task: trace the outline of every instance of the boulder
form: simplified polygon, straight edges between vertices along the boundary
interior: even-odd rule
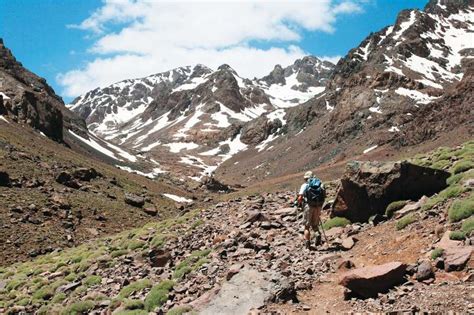
[[[141,208],[142,207],[143,207],[145,203],[145,199],[143,197],[130,193],[125,193],[125,197],[124,199],[125,203],[126,203],[132,206]]]
[[[351,290],[353,294],[365,298],[376,297],[378,293],[386,292],[394,286],[403,282],[406,269],[406,265],[400,262],[391,262],[381,265],[377,265],[360,268],[349,271],[343,274],[339,284]]]
[[[341,180],[331,211],[331,216],[338,216],[345,217],[352,221],[366,222],[371,216],[378,214],[384,214],[387,205],[394,201],[401,200],[417,200],[424,195],[431,195],[438,192],[446,187],[446,180],[451,174],[441,170],[424,167],[412,164],[405,161],[399,162],[361,162],[355,161],[347,164],[346,170]]]
[[[72,178],[73,177],[76,179],[83,181],[89,181],[96,178],[102,176],[93,168],[78,168],[80,169],[76,169],[72,174]]]
[[[68,187],[76,189],[80,188],[81,186],[77,180],[73,178],[71,174],[67,172],[63,171],[57,175],[55,179],[56,181],[57,182]]]
[[[152,216],[156,216],[158,213],[157,209],[153,206],[149,207],[145,207],[143,211],[147,214]]]
[[[469,261],[474,247],[470,246],[463,247],[451,247],[444,251],[444,267],[445,271],[456,271],[464,269],[468,261]]]
[[[428,261],[423,261],[418,265],[415,277],[418,281],[423,281],[432,278],[434,275],[433,269],[431,263]]]
[[[230,192],[231,190],[228,186],[220,182],[212,176],[205,176],[201,181],[202,186],[206,188],[207,190],[217,192]]]
[[[11,186],[10,178],[8,173],[5,171],[0,171],[0,186],[7,187]]]
[[[166,265],[171,258],[171,255],[169,251],[165,251],[161,249],[152,249],[148,254],[151,266],[156,267],[162,267],[166,266]]]

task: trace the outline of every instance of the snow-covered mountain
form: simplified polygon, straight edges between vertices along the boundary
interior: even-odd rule
[[[286,110],[305,102],[324,91],[326,83],[334,66],[331,62],[323,61],[309,55],[286,68],[277,65],[271,73],[263,78],[250,80],[241,77],[229,65],[223,65],[214,71],[202,65],[191,67],[184,67],[138,79],[127,80],[116,83],[104,88],[98,88],[83,95],[74,100],[70,108],[86,120],[89,130],[96,135],[121,147],[134,150],[140,156],[159,161],[170,169],[185,168],[188,175],[197,179],[211,172],[221,163],[241,151],[256,146],[260,150],[277,137],[285,124]]]

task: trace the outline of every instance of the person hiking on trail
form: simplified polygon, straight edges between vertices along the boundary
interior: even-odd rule
[[[310,246],[311,234],[310,229],[319,233],[316,236],[316,245],[319,245],[321,241],[321,237],[319,229],[321,211],[325,197],[325,191],[322,183],[318,178],[314,177],[312,171],[307,171],[304,175],[304,182],[301,186],[297,198],[297,203],[303,210],[304,235],[305,245],[309,250]]]

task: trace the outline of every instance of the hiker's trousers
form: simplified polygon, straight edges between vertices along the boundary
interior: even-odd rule
[[[306,229],[310,229],[310,228],[314,231],[319,230],[318,228],[320,220],[321,211],[323,204],[324,203],[322,203],[315,206],[311,206],[307,204],[305,205],[303,215],[303,223]]]

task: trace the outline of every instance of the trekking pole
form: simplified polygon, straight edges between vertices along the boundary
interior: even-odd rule
[[[326,243],[328,243],[328,241],[326,235],[324,231],[323,225],[321,220],[319,221],[322,233]]]

